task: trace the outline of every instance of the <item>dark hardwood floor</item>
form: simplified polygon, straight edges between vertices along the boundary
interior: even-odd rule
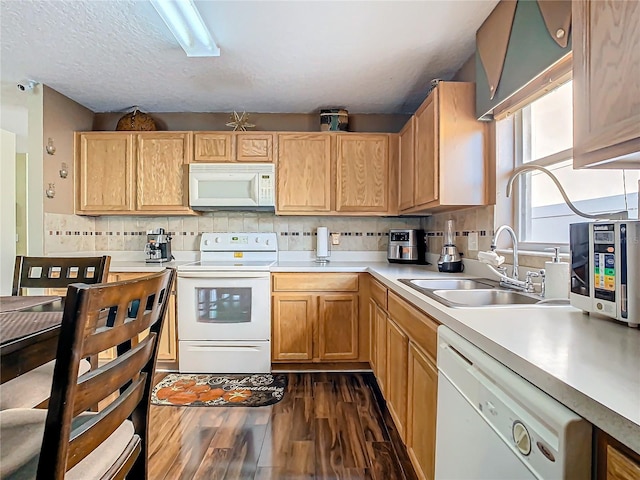
[[[329,479],[413,480],[415,476],[402,446],[395,448],[392,438],[395,433],[388,412],[382,412],[377,404],[372,374],[332,373],[291,373],[285,398],[276,405],[265,407],[189,407],[155,406],[151,407],[149,464],[151,480],[173,479],[262,479]]]

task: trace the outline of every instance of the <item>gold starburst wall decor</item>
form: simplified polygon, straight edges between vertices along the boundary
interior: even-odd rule
[[[255,127],[256,126],[248,121],[250,115],[245,112],[238,114],[235,110],[231,116],[231,122],[227,123],[226,126],[233,127],[233,131],[245,131],[249,128]]]

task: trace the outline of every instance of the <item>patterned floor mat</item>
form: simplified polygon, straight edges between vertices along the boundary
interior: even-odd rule
[[[230,374],[225,375],[201,374],[177,374],[171,373],[161,380],[154,388],[151,399],[152,404],[157,405],[186,406],[265,406],[275,404],[283,398],[287,383],[287,376],[283,374],[246,374],[242,375]]]

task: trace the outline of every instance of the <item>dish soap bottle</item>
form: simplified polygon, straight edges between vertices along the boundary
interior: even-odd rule
[[[545,262],[545,298],[569,299],[570,275],[569,262],[560,262],[559,251],[559,247],[546,248],[545,250],[554,250],[552,261]]]

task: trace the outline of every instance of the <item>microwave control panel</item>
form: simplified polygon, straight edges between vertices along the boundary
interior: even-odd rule
[[[616,292],[616,261],[615,228],[613,224],[603,224],[601,225],[594,225],[593,238],[593,271],[594,289],[595,297],[599,299],[608,301],[615,302]]]
[[[261,173],[259,176],[259,205],[274,205],[274,181],[273,174],[265,173]]]

